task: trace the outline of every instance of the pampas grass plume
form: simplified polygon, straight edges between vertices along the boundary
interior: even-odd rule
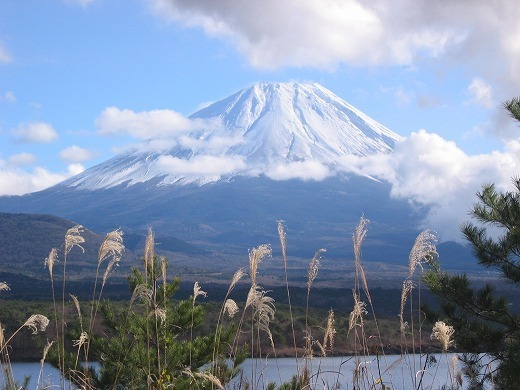
[[[267,256],[271,256],[272,251],[270,245],[264,244],[250,250],[249,255],[250,272],[253,286],[256,284],[257,278],[258,267],[261,261]]]
[[[325,252],[327,250],[323,249],[319,249],[315,254],[309,265],[308,272],[308,292],[311,289],[313,282],[316,278],[318,273],[318,270],[320,265],[321,253]]]
[[[239,310],[239,308],[235,301],[232,299],[227,299],[224,305],[224,312],[227,312],[230,318],[234,317],[234,316]]]
[[[123,233],[121,229],[116,229],[106,235],[104,240],[100,247],[98,257],[98,263],[101,263],[109,257],[116,258],[120,259],[125,248],[123,244]]]
[[[51,280],[53,277],[53,268],[54,264],[58,261],[58,251],[56,248],[52,248],[48,256],[45,260],[44,265],[46,267],[48,267]]]
[[[85,250],[81,244],[85,242],[85,239],[80,234],[83,233],[84,229],[82,225],[77,225],[67,230],[65,237],[65,253],[68,254],[72,249],[75,246],[79,247],[84,254]]]
[[[417,266],[421,267],[423,262],[429,263],[438,255],[435,244],[437,240],[436,236],[433,232],[429,230],[425,230],[418,235],[410,253],[409,260],[409,277],[411,278],[413,275]]]
[[[25,322],[23,326],[27,326],[30,330],[31,329],[33,334],[35,334],[39,331],[45,331],[45,330],[49,323],[49,319],[43,315],[39,314],[35,314],[30,316],[28,320]]]
[[[453,327],[447,324],[442,321],[437,321],[433,327],[431,337],[431,339],[435,339],[439,341],[444,351],[446,352],[449,346],[454,342],[451,338],[455,331]]]

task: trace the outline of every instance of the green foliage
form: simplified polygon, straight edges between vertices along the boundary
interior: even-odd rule
[[[455,328],[454,338],[458,347],[470,352],[487,352],[499,362],[495,372],[480,375],[480,381],[492,380],[501,388],[507,388],[516,383],[520,369],[520,316],[512,312],[506,297],[497,294],[495,287],[489,284],[479,288],[473,287],[465,274],[453,275],[437,270],[433,270],[425,275],[425,280],[432,292],[442,298],[441,310],[449,323]],[[474,206],[471,212],[472,216],[488,226],[477,226],[472,223],[467,223],[462,226],[463,233],[472,246],[478,262],[485,267],[500,272],[505,282],[517,288],[520,281],[520,179],[514,179],[515,192],[498,192],[493,185],[485,185],[478,195],[479,203]],[[498,236],[487,230],[490,226],[499,231]],[[428,311],[430,317],[435,318],[434,314]]]
[[[202,306],[194,304],[194,298],[176,302],[172,299],[180,284],[177,280],[163,282],[156,257],[148,264],[146,273],[135,268],[128,280],[133,293],[129,307],[116,306],[107,301],[102,305],[101,312],[110,337],[94,337],[92,344],[93,351],[101,365],[100,374],[96,379],[95,388],[115,388],[122,387],[136,389],[164,388],[173,386],[180,389],[197,387],[204,388],[211,386],[201,378],[186,373],[187,368],[193,374],[206,364],[212,361],[214,350],[214,337],[211,335],[191,337],[191,329],[195,328],[204,321],[204,311]],[[216,356],[219,361],[213,374],[224,384],[237,373],[232,369],[222,364],[224,356],[223,347]],[[222,346],[228,345],[232,332],[226,328],[221,337],[225,341]]]

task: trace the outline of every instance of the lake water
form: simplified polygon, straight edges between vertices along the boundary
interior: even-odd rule
[[[340,357],[318,358],[305,361],[300,359],[297,363],[295,358],[248,359],[242,364],[244,379],[250,382],[250,378],[255,378],[255,389],[261,389],[266,388],[269,382],[282,383],[287,381],[306,365],[312,374],[311,379],[312,389],[353,389],[354,372],[357,370],[360,388],[373,388],[374,384],[382,383],[394,390],[404,390],[416,388],[420,380],[423,389],[438,389],[445,385],[450,386],[454,380],[452,364],[453,354],[435,354],[430,361],[426,361],[425,356],[413,355],[391,355],[377,358],[373,356],[361,357]],[[12,367],[15,378],[20,384],[26,374],[32,378],[28,389],[36,389],[40,372],[40,363],[13,363]],[[60,376],[58,371],[49,364],[45,364],[39,388],[52,388],[56,389],[60,387]],[[460,361],[457,369],[461,368]]]

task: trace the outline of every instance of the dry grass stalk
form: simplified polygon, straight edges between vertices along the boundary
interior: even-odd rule
[[[224,305],[224,313],[226,313],[227,312],[229,317],[232,318],[233,318],[235,314],[239,311],[239,308],[236,302],[232,299],[227,299]]]
[[[194,303],[198,296],[200,296],[207,297],[207,293],[201,289],[200,285],[199,284],[197,280],[194,284],[193,291],[193,302],[194,300]]]
[[[45,267],[48,267],[51,280],[52,278],[53,280],[53,267],[56,262],[58,262],[58,251],[56,248],[52,248],[47,258],[45,259],[44,264]]]
[[[284,266],[286,267],[286,234],[284,230],[283,220],[279,220],[281,221],[277,221],[277,228],[281,247],[282,253],[282,258],[284,262]]]
[[[147,237],[145,243],[144,255],[145,273],[149,272],[148,271],[148,266],[153,266],[153,261],[155,254],[154,250],[155,240],[154,234],[151,228],[149,228]]]
[[[431,339],[435,339],[439,341],[442,347],[444,352],[446,352],[448,348],[455,341],[451,337],[455,332],[453,327],[447,324],[442,321],[437,321],[433,327],[431,337]]]
[[[36,389],[40,389],[40,383],[42,378],[43,372],[43,367],[48,353],[51,347],[54,343],[54,341],[48,341],[43,350],[42,359],[41,357],[40,364],[40,368],[37,385],[36,384]]]
[[[150,305],[152,301],[153,290],[149,288],[147,284],[143,283],[144,284],[140,284],[135,287],[132,295],[130,301],[130,306],[134,303],[136,299],[141,298],[146,302],[148,302]]]
[[[334,311],[330,308],[327,320],[327,325],[324,336],[323,346],[326,348],[328,343],[329,348],[333,348],[335,333],[336,335],[336,331],[334,327],[335,320],[334,317]]]
[[[155,317],[160,319],[161,323],[161,325],[164,325],[167,316],[166,312],[167,311],[163,308],[156,307],[152,313],[150,313],[151,316],[153,314]]]
[[[253,285],[256,285],[257,279],[258,266],[263,259],[267,256],[271,256],[272,253],[271,246],[267,244],[264,244],[250,250],[249,255],[250,272]]]
[[[75,306],[76,310],[80,323],[81,329],[83,329],[83,325],[81,309],[79,301],[77,297],[78,296],[72,295],[74,294],[69,294]]]
[[[249,291],[246,303],[246,307],[252,306],[258,329],[264,331],[268,336],[274,350],[274,341],[269,326],[271,321],[274,319],[276,310],[274,304],[274,299],[266,295],[267,292],[261,287],[257,285],[253,285]]]
[[[39,314],[32,314],[28,319],[23,325],[23,326],[27,326],[30,330],[31,329],[33,334],[37,334],[38,331],[45,331],[45,330],[49,323],[49,319],[43,315]]]
[[[367,231],[367,226],[370,221],[362,216],[357,226],[353,235],[353,237],[354,253],[356,258],[360,258],[361,251],[361,247],[368,230]]]
[[[199,372],[195,373],[195,377],[196,376],[207,381],[208,381],[220,389],[224,389],[224,387],[219,379],[219,378],[208,372]]]
[[[317,276],[319,267],[320,265],[321,253],[325,252],[327,250],[325,249],[319,249],[315,254],[309,265],[308,272],[308,283],[307,285],[308,289],[308,293],[309,293],[313,283]]]
[[[363,326],[363,315],[368,313],[366,309],[366,303],[361,301],[359,295],[353,291],[354,304],[353,309],[349,316],[349,327],[348,332],[350,332],[356,325]]]
[[[84,254],[84,249],[81,244],[85,242],[85,239],[80,234],[83,233],[84,229],[82,225],[77,225],[67,230],[65,237],[65,253],[68,254],[72,249],[75,246],[79,247]]]
[[[100,247],[98,255],[98,263],[101,263],[105,260],[110,257],[117,258],[121,258],[125,248],[123,244],[123,233],[121,229],[116,229],[106,235],[103,242]]]
[[[409,294],[413,288],[413,284],[411,280],[408,279],[403,282],[403,284],[401,296],[401,301],[399,319],[400,317],[400,328],[402,336],[404,336],[404,333],[406,328],[408,324],[404,320],[404,309],[406,304],[407,298]]]
[[[73,346],[77,346],[79,348],[85,344],[86,344],[89,338],[87,333],[85,332],[81,332],[80,337],[79,339],[75,340],[73,340]]]
[[[363,289],[371,305],[372,305],[372,302],[364,269],[361,263],[361,250],[362,244],[366,236],[368,231],[367,226],[370,221],[362,216],[356,228],[352,238],[353,240],[354,253],[354,257],[356,273],[356,282],[360,276],[363,285]]]
[[[409,277],[410,279],[413,275],[417,266],[422,267],[422,263],[429,263],[438,255],[435,244],[434,244],[437,240],[436,236],[433,232],[429,230],[425,230],[418,235],[410,253],[409,262]]]
[[[229,295],[239,281],[246,275],[243,269],[244,268],[241,268],[235,272],[232,279],[229,287],[227,293],[227,295]]]

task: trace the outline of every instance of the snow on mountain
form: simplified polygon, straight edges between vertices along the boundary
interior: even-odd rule
[[[304,180],[323,178],[335,173],[335,168],[342,157],[352,155],[364,156],[379,153],[391,152],[395,144],[401,137],[383,126],[318,84],[290,83],[258,83],[196,112],[189,117],[196,129],[174,139],[156,139],[145,142],[133,150],[117,156],[65,181],[61,185],[89,190],[115,187],[122,184],[129,186],[153,180],[154,185],[184,184],[194,182],[203,184],[238,175],[247,176],[265,175],[275,179],[299,178]]]

